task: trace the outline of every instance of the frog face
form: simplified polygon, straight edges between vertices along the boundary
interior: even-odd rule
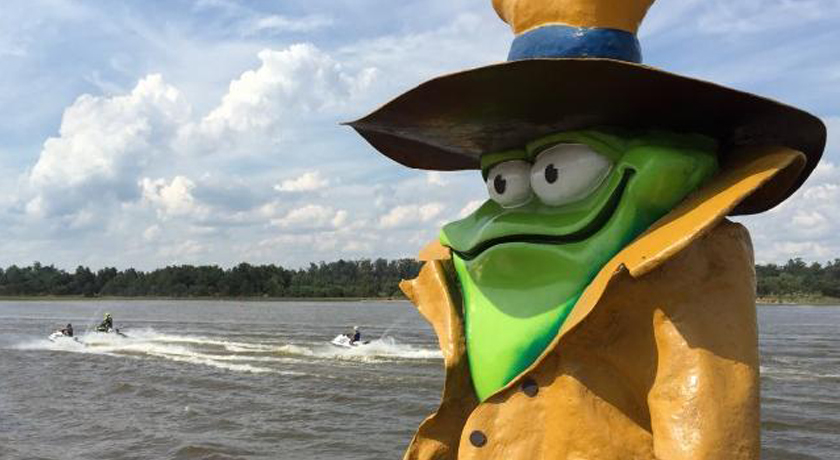
[[[482,169],[490,199],[468,217],[446,225],[441,232],[441,243],[451,249],[464,300],[467,349],[474,385],[479,399],[484,400],[528,367],[546,349],[587,285],[608,260],[717,171],[715,142],[703,136],[655,132],[631,133],[604,129],[561,133],[539,139],[518,150],[492,153],[482,156]]]

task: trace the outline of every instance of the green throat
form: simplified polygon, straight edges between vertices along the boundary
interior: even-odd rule
[[[508,288],[491,283],[495,287],[487,287],[488,278],[504,277],[519,268],[493,256],[492,250],[482,255],[477,263],[486,265],[477,269],[475,265],[455,256],[454,263],[462,287],[465,312],[466,336],[470,367],[475,389],[480,400],[484,400],[491,394],[505,385],[537,359],[556,334],[579,297],[580,291],[570,295],[567,290],[574,287],[555,284],[546,275],[553,272],[540,272],[536,270],[528,270],[515,274],[536,275],[531,277],[514,277],[518,279],[527,278],[527,284]],[[530,267],[552,263],[552,255],[529,245],[522,245],[514,258],[530,258]]]
[[[467,218],[446,225],[441,232],[441,243],[453,249],[453,259],[463,298],[466,345],[472,379],[477,396],[482,402],[508,384],[536,361],[553,341],[585,289],[605,264],[654,222],[663,216],[716,172],[715,144],[706,137],[653,132],[632,135],[587,131],[555,135],[532,143],[522,155],[526,159],[537,154],[542,146],[566,142],[586,144],[613,163],[609,173],[590,195],[575,202],[557,206],[546,205],[536,198],[515,208],[505,208],[490,199]]]

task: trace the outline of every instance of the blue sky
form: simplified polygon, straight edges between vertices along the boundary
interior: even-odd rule
[[[288,0],[272,2],[239,2],[226,0],[102,2],[58,0],[5,1],[0,29],[0,266],[38,261],[68,268],[78,265],[151,268],[176,263],[212,263],[227,266],[242,261],[300,266],[315,261],[343,258],[412,256],[435,235],[440,225],[468,212],[487,197],[479,173],[431,173],[406,169],[375,153],[358,135],[337,123],[361,116],[405,90],[438,74],[505,60],[512,33],[493,13],[489,0]],[[660,0],[650,11],[640,33],[646,63],[776,99],[817,114],[829,127],[829,144],[822,164],[802,189],[783,205],[763,215],[740,219],[752,231],[758,262],[783,261],[792,256],[821,261],[840,257],[840,135],[840,30],[840,3],[835,0]]]

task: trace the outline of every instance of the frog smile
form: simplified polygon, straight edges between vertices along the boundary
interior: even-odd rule
[[[618,208],[625,190],[634,173],[633,169],[628,168],[624,170],[620,180],[609,195],[607,199],[603,201],[599,210],[593,214],[589,220],[579,227],[567,233],[554,235],[530,233],[515,233],[490,238],[479,241],[470,248],[465,250],[460,250],[450,246],[454,253],[463,260],[469,260],[473,259],[485,251],[495,246],[507,243],[558,244],[563,244],[585,240],[589,238],[603,228]]]

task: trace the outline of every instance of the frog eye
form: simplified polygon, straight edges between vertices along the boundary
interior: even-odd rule
[[[607,158],[585,145],[579,144],[559,144],[544,151],[538,155],[530,171],[532,188],[542,202],[546,204],[556,206],[577,201],[587,196],[597,188],[607,175],[612,164]]]
[[[499,164],[493,167],[488,174],[486,183],[490,198],[503,207],[507,208],[516,207],[526,203],[530,200],[532,193],[530,185],[530,173],[531,167],[530,163],[520,160],[511,160]]]

